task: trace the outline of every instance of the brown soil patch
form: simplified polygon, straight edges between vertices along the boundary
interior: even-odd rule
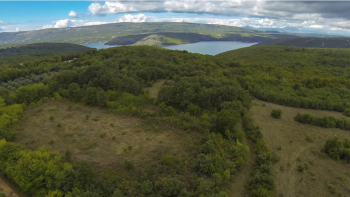
[[[23,118],[18,128],[18,135],[15,142],[33,150],[43,146],[47,146],[53,150],[57,151],[63,156],[67,150],[72,151],[72,159],[76,161],[83,160],[90,162],[99,168],[114,168],[123,164],[125,160],[132,160],[135,164],[136,168],[142,168],[152,163],[163,152],[184,155],[189,154],[189,148],[192,141],[196,139],[195,134],[187,134],[183,131],[158,125],[153,125],[146,120],[134,117],[117,115],[110,113],[105,109],[86,106],[79,104],[66,101],[55,101],[45,103],[26,110]],[[50,116],[54,116],[54,120],[50,120]],[[61,127],[57,127],[60,122]],[[85,118],[88,114],[89,118]]]
[[[19,189],[17,185],[16,185],[12,182],[7,179],[4,175],[0,173],[0,192],[4,194],[8,197],[27,197],[27,195],[23,194]]]
[[[275,153],[280,159],[274,166],[273,170],[275,178],[276,190],[276,196],[291,197],[298,197],[302,196],[309,197],[319,197],[332,195],[328,187],[331,183],[336,189],[335,195],[344,196],[350,196],[350,164],[336,161],[330,158],[321,151],[327,139],[335,137],[342,138],[350,138],[350,132],[334,128],[324,128],[295,122],[293,118],[299,113],[307,113],[319,116],[323,116],[332,115],[339,118],[349,118],[337,112],[296,108],[282,106],[254,99],[252,108],[250,112],[256,123],[261,129],[265,140],[271,151]],[[281,119],[275,119],[270,116],[272,109],[281,109],[283,114]],[[302,173],[297,170],[298,166],[307,167]],[[311,136],[312,142],[306,140],[307,135]]]

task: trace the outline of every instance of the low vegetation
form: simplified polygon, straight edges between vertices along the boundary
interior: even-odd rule
[[[279,109],[274,109],[273,111],[272,109],[271,116],[272,117],[278,119],[280,119],[282,116],[282,111]]]
[[[270,171],[273,175],[273,179],[275,183],[274,196],[308,196],[312,197],[321,196],[330,196],[328,185],[331,184],[336,188],[335,195],[344,196],[348,196],[347,192],[350,188],[347,183],[350,178],[348,172],[349,164],[344,162],[339,162],[333,159],[329,159],[327,154],[324,150],[325,143],[336,136],[341,141],[349,138],[349,132],[336,128],[326,128],[318,127],[308,124],[300,124],[293,119],[299,113],[306,114],[310,114],[314,116],[333,116],[338,119],[343,118],[349,119],[341,113],[337,112],[295,108],[283,106],[259,100],[253,100],[251,109],[249,113],[259,128],[267,147],[270,151],[272,158],[277,158],[271,165]],[[271,110],[280,108],[283,112],[283,119],[276,119],[271,117]]]
[[[324,146],[324,151],[332,158],[337,160],[341,160],[349,163],[350,161],[350,141],[349,139],[345,139],[341,140],[337,138],[333,138],[328,140]]]
[[[349,120],[345,118],[336,118],[333,116],[319,117],[308,114],[302,114],[298,113],[297,116],[295,116],[294,120],[301,123],[305,124],[309,124],[322,127],[329,128],[339,128],[345,130],[350,130],[350,120]]]

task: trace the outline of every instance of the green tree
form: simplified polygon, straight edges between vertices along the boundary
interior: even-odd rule
[[[143,181],[141,185],[141,189],[143,194],[148,194],[152,193],[153,187],[153,185],[151,181],[147,180],[148,181]]]

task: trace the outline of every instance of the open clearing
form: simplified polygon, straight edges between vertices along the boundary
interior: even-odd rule
[[[298,197],[302,196],[309,197],[336,196],[350,196],[350,164],[336,161],[330,158],[326,154],[322,152],[322,147],[329,138],[337,137],[341,139],[346,138],[350,139],[350,131],[341,130],[336,128],[323,128],[315,126],[298,123],[293,120],[297,113],[307,113],[322,117],[329,115],[337,117],[349,118],[337,112],[319,110],[315,110],[287,107],[258,100],[254,100],[252,108],[250,112],[254,120],[259,126],[264,136],[264,138],[272,153],[274,153],[279,157],[279,161],[273,166],[273,170],[275,178],[276,192],[276,196],[291,197]],[[270,116],[272,109],[282,109],[282,119],[275,119]],[[333,195],[329,188],[330,183],[335,187],[335,191]],[[298,171],[298,167],[305,167],[303,172]],[[309,136],[308,140],[305,139],[308,134]]]
[[[105,109],[95,107],[91,107],[80,104],[67,101],[50,101],[26,110],[23,118],[18,127],[18,135],[15,142],[23,145],[27,148],[34,149],[44,146],[48,147],[53,150],[57,151],[64,156],[67,150],[71,152],[73,161],[85,160],[91,163],[100,169],[117,167],[124,163],[125,160],[131,160],[135,163],[135,168],[143,168],[149,165],[158,158],[161,153],[168,153],[186,156],[191,154],[191,145],[199,139],[198,134],[194,133],[188,134],[180,130],[150,123],[146,119],[142,119],[134,117],[117,115],[110,113]]]
[[[158,98],[158,93],[160,89],[165,82],[166,81],[168,80],[161,79],[162,80],[159,80],[153,84],[152,83],[152,87],[147,87],[143,89],[146,91],[148,91],[149,95],[150,98],[154,98],[154,99]],[[169,80],[167,81],[169,82],[173,82],[173,80]]]

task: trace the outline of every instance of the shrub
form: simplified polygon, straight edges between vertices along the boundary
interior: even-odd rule
[[[156,186],[158,186],[163,196],[176,196],[179,192],[183,186],[183,183],[180,181],[174,178],[163,178],[161,181],[157,181],[156,184]]]
[[[346,108],[343,113],[345,115],[350,117],[350,108]]]
[[[335,188],[332,184],[329,184],[328,187],[331,193],[334,194],[336,193],[336,189]]]
[[[328,140],[324,146],[324,151],[332,158],[338,160],[342,160],[350,163],[350,140],[346,139],[342,140],[340,140],[337,138],[333,138]]]
[[[306,135],[305,140],[311,143],[312,141],[313,143],[313,140],[310,135]]]
[[[126,170],[130,171],[134,169],[134,165],[133,161],[125,160],[124,165],[124,166]]]
[[[55,119],[53,118],[55,117],[51,116],[48,118],[52,121]]]
[[[63,124],[59,123],[58,122],[57,127],[61,127],[62,125]]]
[[[305,170],[304,166],[300,165],[298,165],[297,169],[299,172],[303,172]]]
[[[280,119],[282,115],[282,111],[279,109],[274,109],[273,111],[272,109],[271,116],[272,117],[278,119]]]
[[[100,136],[100,138],[104,138],[106,134],[107,133],[101,133]]]
[[[143,181],[141,185],[141,190],[143,194],[150,194],[152,192],[153,186],[151,181],[147,180],[148,181]]]
[[[345,130],[350,130],[350,121],[344,118],[342,118],[338,119],[333,116],[319,117],[314,116],[309,114],[302,114],[298,113],[294,118],[295,121],[305,124],[309,124],[322,127],[329,128],[339,128]]]

